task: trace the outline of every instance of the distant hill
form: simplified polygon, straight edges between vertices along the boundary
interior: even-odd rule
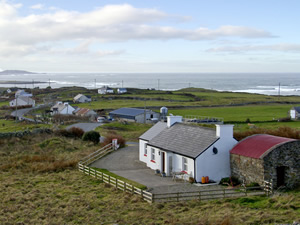
[[[0,71],[0,75],[7,75],[22,74],[36,74],[38,73],[31,72],[20,70],[5,70],[1,72]]]

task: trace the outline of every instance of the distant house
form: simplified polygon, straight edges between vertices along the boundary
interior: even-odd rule
[[[78,116],[92,117],[96,118],[97,114],[96,112],[90,109],[84,108],[80,108],[79,110],[73,111],[75,112],[74,114]]]
[[[8,93],[16,92],[18,89],[19,88],[9,88],[5,91]]]
[[[30,93],[25,92],[27,91],[22,90],[18,90],[17,92],[16,90],[15,97],[20,96],[32,97],[32,94]]]
[[[300,118],[300,107],[294,107],[289,111],[290,117],[291,119],[296,120]]]
[[[239,142],[230,152],[230,158],[232,175],[247,183],[257,183],[263,186],[264,180],[272,183],[274,187],[287,186],[291,188],[295,187],[300,184],[300,140],[293,139],[263,134],[258,134],[246,138]]]
[[[98,89],[98,94],[113,94],[114,92],[115,91],[111,88],[107,86],[104,86]]]
[[[118,95],[119,94],[127,93],[127,89],[125,88],[118,88],[117,91]]]
[[[27,96],[17,96],[14,100],[10,101],[9,104],[11,107],[20,106],[30,106],[34,107],[35,105],[35,100],[34,100],[31,98]]]
[[[65,103],[59,102],[57,102],[52,108],[51,106],[52,115],[59,114],[67,115],[71,115],[75,109],[76,108],[74,108],[66,102]]]
[[[201,127],[196,125],[182,124],[182,116],[167,116],[167,123],[159,122],[139,137],[139,160],[145,163],[149,167],[154,170],[158,170],[169,176],[173,174],[185,174],[185,179],[194,178],[196,182],[201,182],[203,177],[208,176],[211,181],[219,182],[222,178],[230,176],[230,156],[229,152],[237,142],[233,137],[233,125],[216,125],[216,130],[211,128]]]
[[[151,110],[140,109],[136,108],[121,108],[110,112],[109,115],[111,118],[116,119],[121,119],[136,122],[141,123],[150,122],[154,120],[158,120],[160,117],[160,113],[155,112]]]
[[[86,96],[82,94],[79,94],[75,96],[73,100],[74,103],[80,103],[91,102],[91,98],[90,96]]]

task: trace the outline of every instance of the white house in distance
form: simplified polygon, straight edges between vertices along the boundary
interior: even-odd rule
[[[73,100],[75,104],[76,103],[82,103],[91,102],[91,97],[83,95],[84,94],[79,94],[75,96]]]
[[[127,89],[125,88],[118,88],[117,91],[118,95],[119,94],[127,93]]]
[[[210,180],[218,182],[224,177],[229,177],[231,173],[230,168],[230,151],[237,142],[233,137],[233,125],[216,125],[216,130],[211,128],[201,127],[194,125],[182,124],[182,116],[167,116],[167,123],[159,122],[142,135],[139,137],[139,160],[147,164],[147,166],[154,170],[159,170],[168,176],[172,175],[172,172],[179,172],[187,174],[186,179],[189,177],[193,177],[196,182],[201,182],[201,178],[204,176],[208,176]]]
[[[34,100],[31,98],[27,96],[17,96],[16,99],[13,100],[9,102],[10,107],[21,106],[30,106],[34,107],[35,105],[35,100]]]
[[[32,97],[32,94],[30,93],[28,93],[23,90],[18,90],[17,92],[16,90],[15,97],[20,96]]]
[[[113,94],[114,92],[115,91],[111,88],[107,86],[104,86],[98,89],[98,94]]]
[[[62,114],[66,115],[70,114],[71,115],[75,109],[76,108],[74,108],[66,102],[65,103],[59,102],[57,102],[52,108],[51,106],[52,115],[58,114]]]
[[[289,111],[290,117],[291,119],[295,120],[299,119],[300,115],[300,107],[294,107]]]

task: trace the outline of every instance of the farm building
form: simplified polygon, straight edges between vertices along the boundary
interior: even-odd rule
[[[51,106],[52,115],[58,114],[71,115],[75,109],[70,105],[66,102],[65,103],[59,102],[57,102],[52,108]]]
[[[17,98],[9,102],[9,104],[11,107],[18,106],[30,106],[34,107],[35,105],[35,100],[34,100],[31,98],[27,96],[17,96]]]
[[[80,103],[91,102],[91,98],[90,96],[86,96],[82,94],[79,94],[75,96],[73,100],[74,103]]]
[[[220,181],[222,177],[230,177],[230,163],[229,152],[237,142],[233,137],[233,125],[216,125],[216,130],[211,128],[201,127],[194,125],[182,124],[182,116],[167,116],[167,123],[159,122],[142,135],[139,139],[139,160],[147,164],[147,166],[154,170],[158,170],[169,176],[173,174],[182,173],[186,174],[185,179],[194,178],[196,182],[201,182],[202,176],[207,176],[216,182]]]
[[[293,107],[289,112],[290,118],[294,120],[295,120],[299,119],[300,115],[300,107]]]
[[[118,88],[117,91],[118,95],[119,94],[127,93],[127,89],[125,88]]]
[[[235,176],[246,183],[250,183],[254,182],[263,185],[264,180],[272,182],[275,188],[281,186],[294,187],[300,184],[300,141],[298,140],[280,137],[264,134],[259,134],[248,137],[239,142],[230,152],[231,169],[233,177]]]
[[[104,86],[98,89],[98,94],[113,94],[114,92],[115,91],[111,88],[107,86]]]
[[[18,96],[23,96],[30,97],[34,96],[30,93],[25,92],[27,91],[21,90],[17,90],[19,91],[16,91],[15,95],[16,99]]]
[[[151,110],[140,109],[136,108],[121,108],[110,112],[109,115],[111,118],[116,119],[121,119],[136,122],[141,123],[150,122],[154,120],[158,120],[160,118],[160,114]]]

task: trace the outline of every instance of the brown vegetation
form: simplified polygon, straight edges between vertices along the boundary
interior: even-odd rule
[[[239,132],[234,132],[234,135],[235,139],[239,141],[249,136],[256,134],[269,134],[271,135],[283,137],[295,139],[300,139],[300,130],[291,128],[289,127],[280,127],[276,129],[273,129],[255,128],[245,131]]]
[[[110,143],[112,143],[113,138],[114,139],[117,139],[118,140],[118,144],[119,144],[121,148],[124,147],[125,147],[126,141],[122,136],[117,134],[114,132],[111,132],[107,133],[104,140],[102,144],[104,146]]]

